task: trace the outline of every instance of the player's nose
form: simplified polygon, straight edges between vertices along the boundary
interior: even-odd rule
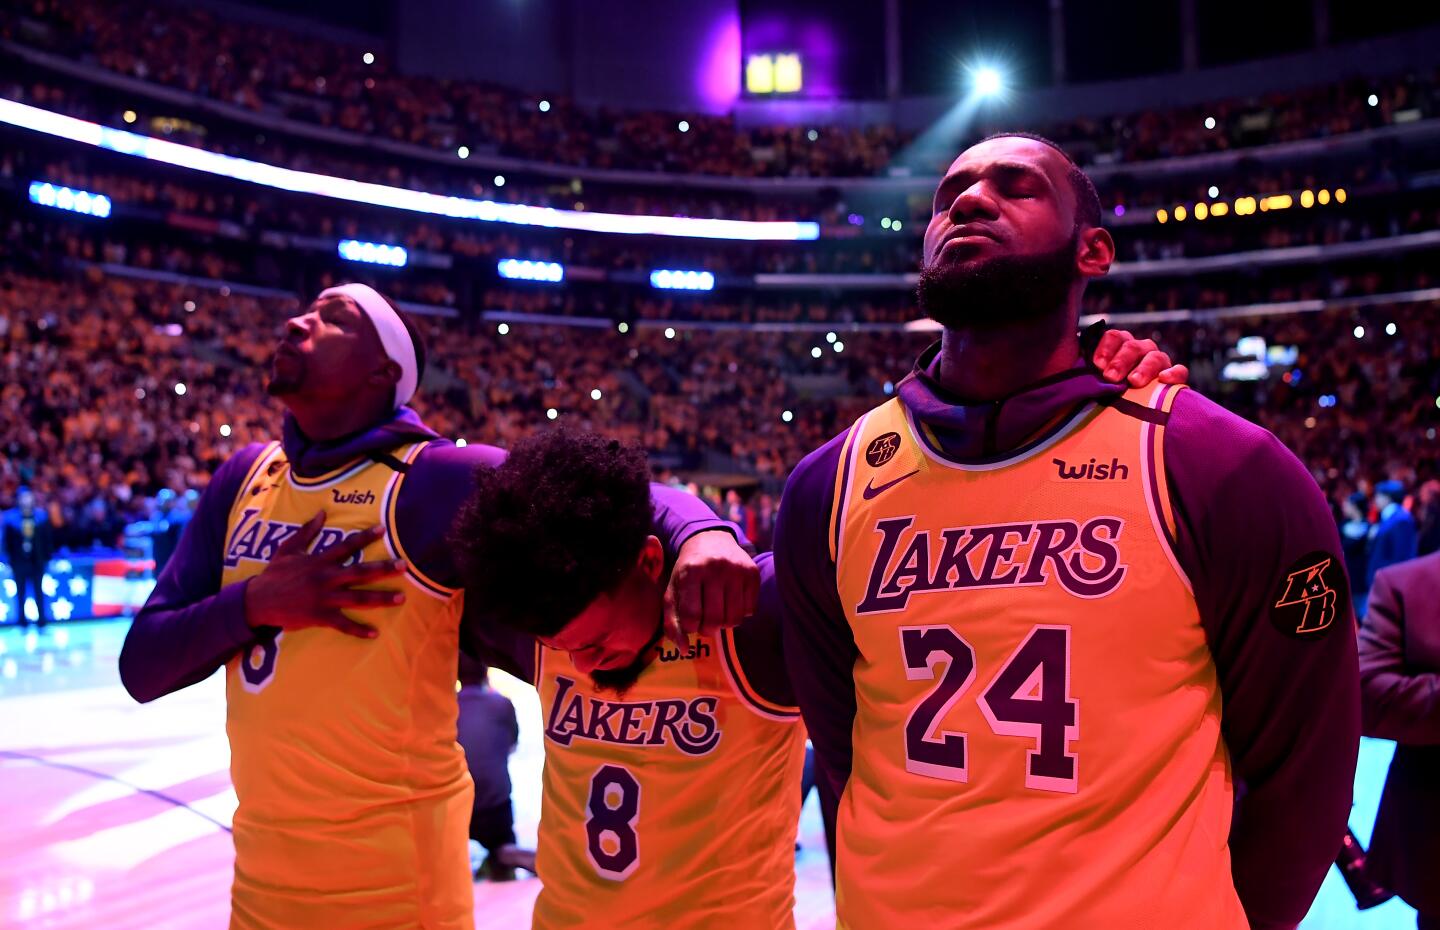
[[[984,179],[980,179],[959,194],[952,203],[949,212],[950,220],[956,225],[979,219],[995,219],[999,215],[996,205],[986,189]]]

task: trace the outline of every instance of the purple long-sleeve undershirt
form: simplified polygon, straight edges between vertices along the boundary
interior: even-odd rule
[[[133,622],[119,660],[121,681],[136,700],[146,702],[205,679],[255,637],[244,611],[244,581],[222,586],[222,564],[230,508],[263,445],[254,443],[240,450],[218,468],[148,600]],[[282,440],[288,460],[299,475],[319,475],[366,456],[379,457],[382,462],[399,447],[418,441],[432,442],[408,467],[396,505],[396,530],[405,551],[421,574],[446,586],[460,586],[447,538],[456,510],[469,494],[477,466],[498,464],[506,453],[497,447],[475,444],[459,447],[436,436],[410,408],[403,408],[390,421],[351,437],[325,444],[308,441],[287,415]],[[715,516],[703,502],[679,489],[656,485],[653,490],[657,528],[676,550],[698,532],[720,529],[739,535],[739,529]],[[484,625],[483,605],[466,605],[465,625]]]
[[[1359,734],[1358,670],[1347,591],[1341,591],[1341,611],[1329,636],[1307,642],[1282,634],[1270,623],[1276,590],[1299,558],[1318,551],[1333,554],[1343,584],[1338,533],[1322,494],[1302,464],[1269,433],[1190,390],[1178,396],[1163,434],[1166,473],[1177,524],[1176,557],[1191,580],[1223,696],[1222,730],[1242,795],[1230,839],[1233,880],[1253,927],[1263,930],[1294,927],[1302,919],[1339,847],[1349,812]],[[784,643],[792,680],[831,798],[840,798],[850,771],[855,703],[853,669],[858,653],[839,597],[826,539],[844,433],[807,457],[789,477],[774,537],[777,573],[785,610]],[[900,387],[900,399],[938,436],[954,459],[977,459],[1022,446],[1062,415],[1123,390],[1079,369],[994,404],[965,404],[941,391],[927,370],[929,352]]]

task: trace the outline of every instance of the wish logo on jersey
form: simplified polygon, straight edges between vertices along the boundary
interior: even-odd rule
[[[277,547],[299,530],[301,524],[259,519],[260,508],[248,508],[243,511],[226,546],[223,566],[233,568],[243,560],[266,563],[270,562]],[[326,551],[358,532],[328,527],[323,527],[309,551],[316,554]],[[357,553],[345,561],[344,565],[357,564],[363,557],[363,553]]]
[[[1110,463],[1098,462],[1093,456],[1085,463],[1073,465],[1059,458],[1053,458],[1052,462],[1057,468],[1057,480],[1092,480],[1096,481],[1115,480],[1129,480],[1129,465],[1123,464],[1117,455]]]
[[[711,654],[711,649],[709,643],[701,641],[690,643],[686,651],[682,652],[679,648],[671,648],[662,643],[655,647],[657,658],[662,662],[669,662],[687,660],[695,660],[701,658],[708,658]]]
[[[546,736],[561,746],[569,746],[573,738],[633,747],[648,747],[672,744],[688,755],[697,756],[709,753],[720,742],[721,734],[716,718],[719,700],[717,696],[702,696],[690,700],[672,699],[631,702],[601,700],[573,691],[576,683],[572,678],[556,675],[557,688],[546,727]]]
[[[1085,521],[1063,520],[947,528],[940,531],[937,541],[929,530],[912,532],[913,515],[879,520],[873,529],[883,536],[869,573],[865,598],[856,606],[856,614],[879,613],[903,609],[913,594],[981,588],[1037,586],[1055,582],[1068,592],[1084,599],[1109,595],[1119,586],[1126,573],[1118,544],[1125,522],[1118,517],[1095,517]],[[898,562],[893,558],[905,543]]]

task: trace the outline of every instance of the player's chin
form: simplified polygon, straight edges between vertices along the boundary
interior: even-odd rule
[[[962,272],[975,270],[1002,256],[1004,252],[1003,247],[993,240],[979,237],[973,237],[963,240],[953,240],[944,244],[934,264],[948,272],[958,271]]]
[[[606,663],[605,667],[598,667],[590,672],[590,677],[597,690],[611,691],[620,697],[633,685],[648,664],[645,652],[629,657],[621,657]]]
[[[272,358],[269,377],[266,384],[266,392],[272,396],[283,396],[298,393],[303,387],[305,372],[304,360],[296,355],[279,352]]]
[[[273,397],[283,397],[293,395],[300,391],[301,386],[298,380],[272,373],[265,386],[266,393]]]

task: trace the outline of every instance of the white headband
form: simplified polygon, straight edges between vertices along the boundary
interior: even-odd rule
[[[412,398],[418,386],[418,363],[415,345],[402,320],[392,307],[376,290],[362,283],[350,283],[323,290],[316,300],[337,296],[349,297],[363,311],[373,324],[386,355],[401,367],[401,376],[396,385],[394,407],[398,410]]]

